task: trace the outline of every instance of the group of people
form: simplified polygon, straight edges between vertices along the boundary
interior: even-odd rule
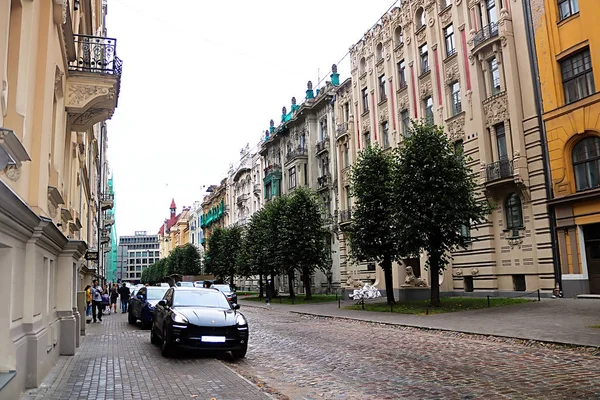
[[[98,322],[102,322],[103,313],[110,315],[111,312],[116,313],[117,311],[117,301],[120,297],[121,305],[121,312],[126,314],[131,293],[125,282],[120,286],[115,283],[101,286],[98,284],[98,280],[94,280],[91,286],[87,285],[85,288],[87,309],[86,314],[87,318],[91,315],[94,323]]]

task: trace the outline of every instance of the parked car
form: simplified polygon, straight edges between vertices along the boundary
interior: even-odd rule
[[[136,293],[136,295],[130,299],[128,310],[128,321],[130,324],[134,324],[140,319],[143,330],[151,327],[155,306],[163,297],[165,293],[169,288],[167,287],[141,287]]]
[[[206,284],[207,286],[205,287],[210,287],[212,285],[213,281],[207,280],[201,280],[199,281],[195,281],[194,283],[194,287],[204,288]]]
[[[169,289],[162,300],[157,303],[151,330],[151,343],[160,344],[162,356],[168,356],[175,347],[190,350],[207,350],[230,351],[234,358],[244,358],[247,352],[249,332],[248,323],[244,315],[238,311],[239,305],[230,303],[220,291],[204,288],[173,287]]]
[[[189,282],[181,281],[180,282],[176,282],[176,286],[181,287],[195,287],[193,282]]]
[[[237,295],[235,291],[230,285],[226,284],[214,284],[210,287],[220,291],[226,296],[227,300],[231,302],[232,303],[237,303],[238,299],[237,300]]]

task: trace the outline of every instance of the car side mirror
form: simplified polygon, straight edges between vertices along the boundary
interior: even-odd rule
[[[161,300],[157,303],[159,306],[166,307],[166,303],[167,305],[166,301],[162,300]]]
[[[232,306],[233,309],[236,310],[240,309],[240,305],[236,303],[235,302]]]
[[[144,300],[144,296],[142,295],[137,295],[137,298],[141,300]]]

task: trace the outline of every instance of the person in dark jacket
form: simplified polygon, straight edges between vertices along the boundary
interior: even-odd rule
[[[269,279],[267,280],[266,291],[266,304],[268,305],[270,304],[271,296],[271,280]]]
[[[130,296],[130,290],[126,285],[126,283],[123,283],[121,288],[119,288],[119,290],[121,305],[122,313],[126,313],[128,308],[128,304]]]

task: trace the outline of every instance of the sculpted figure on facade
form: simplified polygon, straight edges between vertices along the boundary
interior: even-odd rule
[[[427,285],[425,281],[415,276],[413,270],[411,266],[407,266],[406,269],[406,276],[405,281],[403,285],[400,286],[404,287],[426,287]]]

